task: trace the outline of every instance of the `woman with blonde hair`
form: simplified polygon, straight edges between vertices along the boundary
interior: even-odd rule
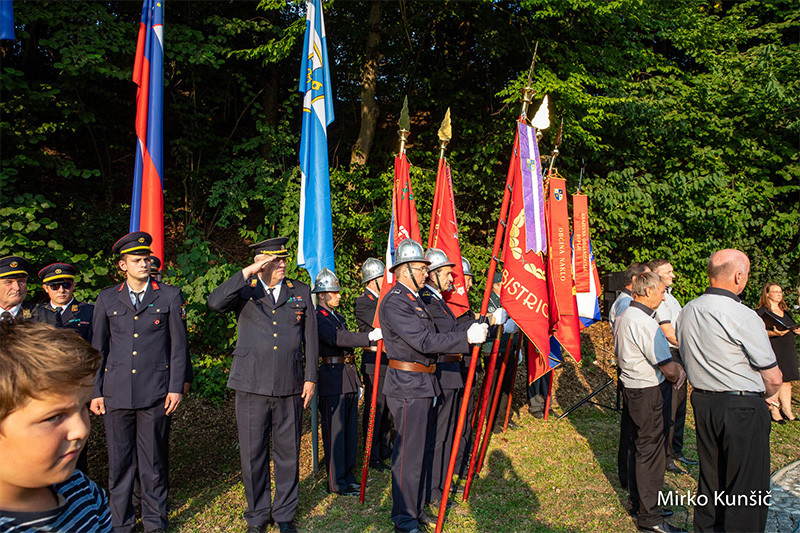
[[[800,333],[800,326],[795,321],[789,312],[789,308],[783,298],[783,291],[779,284],[767,283],[762,291],[757,312],[764,322],[779,368],[783,374],[783,382],[777,394],[767,400],[773,422],[779,424],[785,424],[785,420],[793,422],[799,420],[793,414],[791,405],[792,387],[792,382],[800,379],[795,336]]]

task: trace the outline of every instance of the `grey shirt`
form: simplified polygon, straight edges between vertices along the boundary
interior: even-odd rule
[[[624,289],[617,297],[612,305],[609,315],[609,322],[613,333],[615,327],[616,319],[626,310],[633,300],[630,290]]]
[[[672,287],[667,287],[665,293],[665,299],[656,310],[655,318],[659,325],[671,324],[674,329],[676,326],[678,316],[682,308],[677,299],[671,294],[672,290]]]
[[[679,314],[676,331],[680,351],[690,383],[697,389],[716,392],[729,391],[765,392],[765,387],[759,371],[775,367],[777,363],[762,320],[754,311],[743,305],[738,297],[731,292],[720,288],[708,287],[704,294],[688,303]]]
[[[617,318],[614,334],[614,349],[620,371],[620,378],[625,388],[636,389],[658,386],[665,378],[659,367],[672,361],[668,343],[663,332],[654,318],[654,311],[645,305],[631,300],[629,307]]]

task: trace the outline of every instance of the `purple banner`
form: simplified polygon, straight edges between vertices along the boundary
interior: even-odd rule
[[[542,173],[535,128],[519,122],[520,161],[523,189],[523,200],[525,217],[526,251],[546,252],[546,237]]]

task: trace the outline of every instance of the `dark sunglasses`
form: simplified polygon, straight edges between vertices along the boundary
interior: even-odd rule
[[[62,288],[66,290],[67,290],[71,289],[74,283],[75,282],[69,281],[63,281],[65,282],[61,282],[49,283],[48,285],[52,290],[56,291]]]

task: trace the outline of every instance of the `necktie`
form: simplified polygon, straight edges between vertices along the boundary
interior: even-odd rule
[[[137,309],[141,301],[144,291],[140,291],[142,292],[134,292],[135,299],[134,304],[134,309]]]
[[[274,292],[275,288],[268,288],[269,295],[271,299],[273,304],[277,303],[276,302],[276,300]]]

